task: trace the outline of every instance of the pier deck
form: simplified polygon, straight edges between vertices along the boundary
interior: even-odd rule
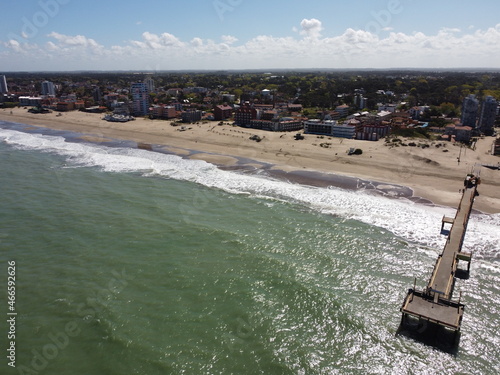
[[[409,315],[459,331],[463,315],[464,305],[457,301],[452,300],[456,274],[459,260],[468,261],[467,272],[470,268],[471,254],[462,252],[462,247],[468,222],[477,190],[479,179],[480,166],[477,166],[472,175],[468,175],[462,197],[454,219],[447,218],[442,221],[452,224],[443,252],[439,255],[427,286],[423,291],[409,290],[401,308],[404,318]]]

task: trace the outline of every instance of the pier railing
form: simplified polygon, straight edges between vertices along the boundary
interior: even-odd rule
[[[479,176],[480,166],[475,168],[474,173],[469,174],[465,180],[462,197],[453,220],[443,217],[442,230],[445,222],[452,224],[443,250],[437,259],[427,286],[423,291],[418,291],[414,288],[409,290],[401,308],[403,315],[403,320],[408,316],[413,316],[454,330],[459,331],[463,314],[464,306],[461,302],[461,297],[457,300],[453,299],[453,292],[458,263],[461,259],[468,262],[467,272],[469,271],[472,254],[461,252],[465,237],[466,231],[474,200],[477,194],[477,187],[480,182]]]

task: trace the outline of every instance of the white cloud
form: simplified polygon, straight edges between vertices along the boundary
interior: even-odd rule
[[[221,38],[224,43],[227,44],[234,44],[234,43],[239,40],[236,37],[228,35],[223,35]]]
[[[322,22],[314,18],[311,19],[303,19],[300,24],[301,28],[302,28],[301,33],[303,35],[307,36],[311,38],[318,38],[321,36],[322,26]]]
[[[100,46],[94,39],[90,39],[86,37],[81,35],[71,36],[60,34],[56,32],[51,33],[46,36],[56,39],[60,44],[64,46],[75,47],[91,47],[95,48]]]
[[[171,47],[182,47],[184,44],[178,38],[173,35],[169,33],[164,33],[160,35],[148,32],[144,32],[142,35],[143,41],[132,41],[131,43],[136,46],[142,48],[149,48],[155,50],[159,50]]]
[[[203,44],[203,40],[201,38],[197,37],[196,37],[191,40],[190,44],[195,47],[201,47]]]
[[[19,40],[0,41],[0,65],[4,70],[75,69],[137,69],[159,65],[161,69],[214,69],[277,68],[347,68],[430,67],[487,67],[500,68],[500,24],[483,30],[464,30],[444,28],[431,36],[421,32],[405,33],[391,31],[384,37],[365,30],[349,28],[340,34],[323,37],[321,33],[323,29],[320,21],[315,19],[304,19],[300,24],[300,34],[286,37],[275,37],[268,35],[258,35],[244,42],[231,35],[222,35],[220,42],[195,37],[188,41],[182,41],[176,36],[167,32],[160,34],[145,32],[137,39],[118,45],[105,47],[94,39],[81,35],[69,36],[52,31],[44,44],[29,44]]]

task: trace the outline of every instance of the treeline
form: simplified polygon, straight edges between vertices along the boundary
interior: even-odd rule
[[[284,100],[302,104],[305,108],[314,107],[329,109],[341,104],[354,105],[356,91],[366,98],[366,109],[371,110],[376,109],[377,104],[404,101],[408,107],[419,105],[430,105],[434,114],[455,115],[459,113],[463,98],[470,94],[475,94],[480,100],[489,94],[500,100],[500,73],[418,72],[414,71],[334,72],[293,72],[288,71],[271,73],[251,72],[215,72],[203,73],[181,72],[158,72],[154,74],[127,72],[40,73],[13,73],[7,74],[10,92],[28,90],[39,93],[43,79],[51,81],[59,86],[58,94],[75,93],[81,97],[91,95],[94,88],[99,87],[102,93],[110,92],[122,88],[127,90],[132,82],[141,81],[148,76],[152,77],[159,92],[171,88],[206,87],[212,91],[201,95],[193,95],[190,100],[203,100],[204,95],[214,95],[213,92],[226,92],[235,95],[237,99],[242,97],[259,99],[262,90],[267,89],[271,91],[276,100]],[[382,91],[391,93],[386,96]]]

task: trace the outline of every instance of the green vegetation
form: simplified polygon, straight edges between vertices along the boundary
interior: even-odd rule
[[[403,129],[394,129],[391,134],[393,136],[399,136],[407,138],[416,138],[431,139],[432,135],[424,128],[407,128]],[[396,142],[401,140],[396,138],[392,143]]]
[[[4,108],[14,108],[19,106],[19,102],[3,102],[5,103],[1,103],[0,106]]]

